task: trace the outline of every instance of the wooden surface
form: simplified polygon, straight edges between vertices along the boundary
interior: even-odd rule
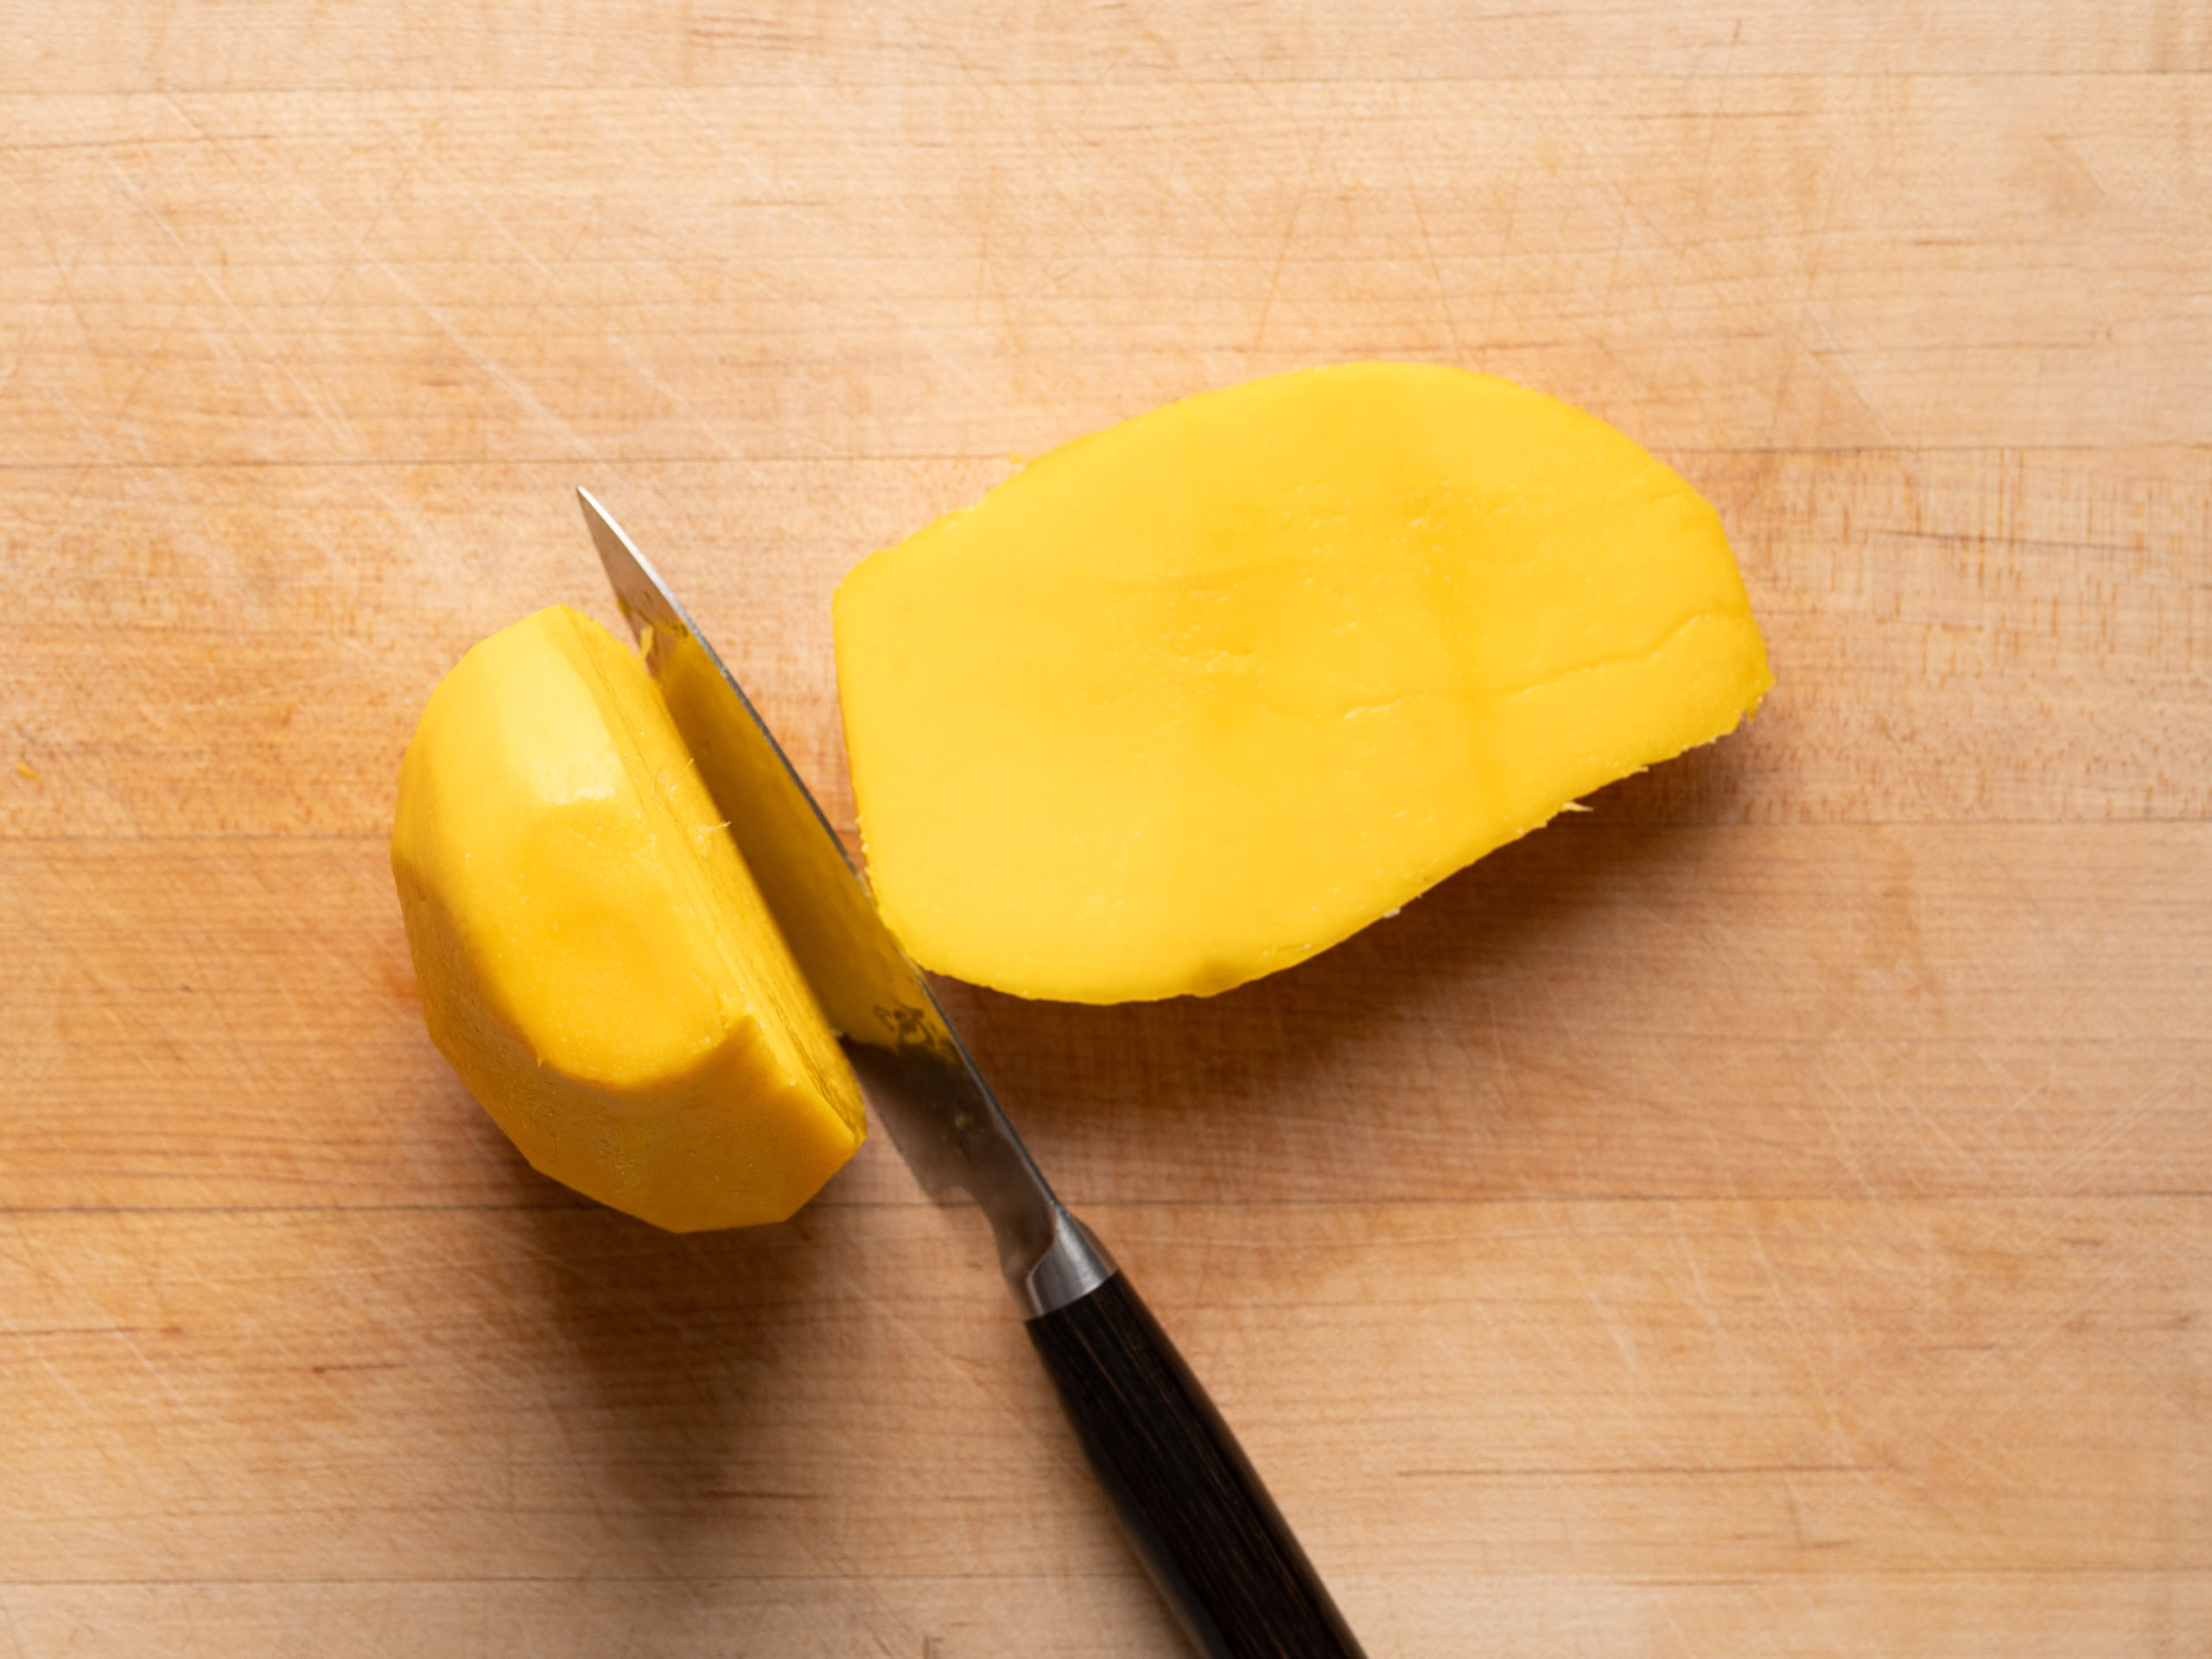
[[[474,639],[557,599],[611,615],[569,491],[599,491],[735,658],[835,814],[845,817],[825,601],[846,567],[1055,442],[1182,393],[1301,364],[1395,356],[1503,372],[1610,417],[1690,476],[1730,524],[1780,679],[1756,726],[1496,856],[1332,954],[1217,1001],[1098,1011],[953,995],[1045,1165],[1123,1258],[1231,1419],[1374,1656],[2201,1656],[2212,1647],[2212,13],[2193,3],[1610,5],[919,5],[7,3],[0,108],[0,1655],[1113,1656],[1169,1651],[1167,1628],[1086,1476],[968,1215],[925,1205],[881,1141],[786,1227],[677,1240],[581,1204],[519,1164],[424,1039],[385,856],[396,760],[428,688]]]

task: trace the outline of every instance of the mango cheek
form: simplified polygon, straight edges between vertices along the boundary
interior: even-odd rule
[[[1719,518],[1686,482],[1612,428],[1566,404],[1495,378],[1426,365],[1370,364],[1288,374],[1185,401],[1072,443],[851,572],[836,596],[836,648],[849,753],[871,880],[887,921],[923,966],[1021,995],[1103,1002],[1222,991],[1319,952],[1602,785],[1731,731],[1772,684],[1762,642]]]

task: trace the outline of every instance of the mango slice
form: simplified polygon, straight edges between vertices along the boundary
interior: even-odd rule
[[[1299,372],[1188,399],[1067,445],[849,573],[835,598],[836,658],[851,772],[873,887],[887,924],[925,968],[1021,995],[1097,1003],[1217,992],[1312,957],[1604,785],[1731,731],[1772,683],[1763,645],[1718,515],[1683,480],[1602,421],[1508,381],[1440,367],[1370,364]]]
[[[429,1033],[472,1092],[535,1167],[594,1199],[676,1232],[785,1219],[854,1154],[866,1133],[861,1091],[640,661],[592,620],[558,606],[519,621],[474,647],[431,695],[402,765],[391,859]]]

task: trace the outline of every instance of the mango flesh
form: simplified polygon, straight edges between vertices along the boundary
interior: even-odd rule
[[[593,620],[558,606],[518,622],[474,647],[430,696],[402,765],[391,859],[429,1033],[470,1090],[536,1169],[595,1199],[676,1232],[785,1219],[855,1153],[866,1131],[859,1089],[641,663]]]
[[[835,597],[836,655],[848,751],[871,880],[885,920],[924,967],[1024,996],[1103,1002],[1218,992],[1312,957],[1604,785],[1731,731],[1772,683],[1763,645],[1718,515],[1683,480],[1602,421],[1503,380],[1435,366],[1370,364],[1295,372],[1188,399],[1065,446],[850,573]]]

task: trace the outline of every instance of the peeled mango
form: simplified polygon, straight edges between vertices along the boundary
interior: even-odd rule
[[[791,1215],[858,1148],[866,1129],[860,1090],[638,657],[581,612],[556,606],[519,621],[474,646],[431,695],[402,764],[391,859],[429,1033],[474,1096],[537,1170],[615,1208],[676,1232],[777,1221]]]
[[[1740,575],[1715,511],[1683,480],[1611,426],[1565,404],[1500,379],[1436,366],[1369,364],[1298,372],[1187,399],[1067,445],[849,573],[834,601],[836,659],[851,772],[871,881],[885,920],[924,967],[1020,995],[1098,1003],[1218,992],[1313,957],[1605,785],[1731,731],[1773,683]]]

